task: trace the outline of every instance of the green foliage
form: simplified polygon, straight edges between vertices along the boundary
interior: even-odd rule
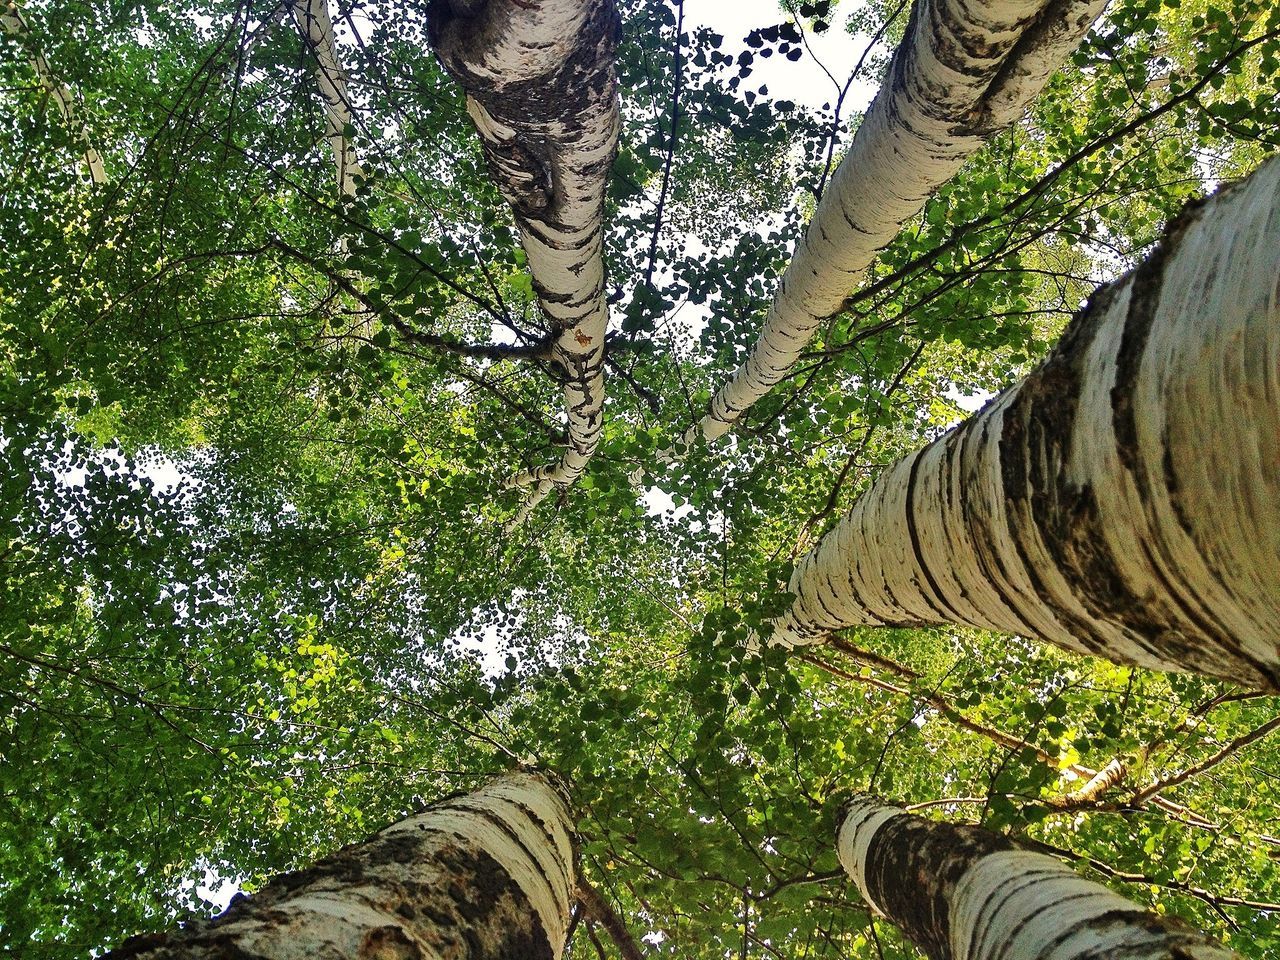
[[[570,778],[581,815],[584,869],[658,955],[818,957],[912,956],[884,924],[874,924],[834,860],[834,815],[843,792],[862,788],[1029,836],[1075,855],[1083,871],[1217,932],[1248,957],[1280,948],[1269,913],[1238,901],[1278,902],[1276,752],[1266,739],[1165,793],[1166,805],[1127,806],[1138,789],[1204,760],[1275,715],[1274,699],[1239,699],[1207,681],[1124,670],[1004,638],[954,631],[886,631],[844,638],[880,660],[833,651],[747,656],[746,643],[780,607],[789,568],[881,468],[961,418],[956,397],[1001,389],[1037,360],[1093,287],[1138,260],[1182,201],[1252,168],[1280,137],[1280,14],[1263,0],[1118,0],[1021,124],[994,139],[889,247],[786,384],[755,408],[727,447],[684,451],[637,492],[630,476],[672,445],[747,350],[804,222],[859,118],[839,69],[826,107],[775,98],[760,79],[766,63],[799,61],[812,31],[882,32],[861,74],[877,80],[906,21],[897,3],[797,3],[730,39],[684,21],[670,3],[625,3],[620,63],[625,131],[610,190],[607,262],[615,314],[605,442],[584,480],[510,536],[500,528],[518,504],[502,480],[558,442],[562,396],[556,372],[539,360],[467,356],[449,346],[536,343],[545,333],[512,224],[486,172],[457,91],[427,52],[424,4],[356,5],[340,24],[355,102],[353,136],[366,175],[355,199],[338,201],[308,50],[281,11],[239,2],[30,3],[33,37],[0,42],[0,264],[0,954],[71,958],[210,907],[196,889],[212,874],[247,888],[517,761],[550,764]],[[110,182],[91,187],[77,169],[80,145],[51,111],[26,62],[33,43],[78,97]],[[1119,756],[1129,775],[1094,807],[1060,808],[1082,766],[1099,769]]]

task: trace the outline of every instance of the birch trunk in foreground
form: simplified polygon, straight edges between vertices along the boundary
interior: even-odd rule
[[[325,115],[326,136],[334,157],[338,190],[343,197],[354,197],[357,178],[362,175],[348,130],[354,123],[347,90],[347,77],[338,57],[334,30],[327,0],[295,0],[292,6],[294,18],[303,37],[316,61],[315,76]],[[346,241],[344,236],[343,247],[345,251]]]
[[[1083,879],[1055,858],[1021,849],[1007,838],[976,827],[933,822],[863,796],[851,804],[838,831],[837,847],[840,861],[870,906],[884,915],[933,960],[1097,960],[1228,960],[1238,955],[1179,920],[1148,911],[1100,885]]]
[[[32,42],[31,28],[20,8],[14,2],[8,2],[0,12],[0,24],[8,34],[21,38],[28,44],[28,62],[34,71],[41,87],[55,104],[64,126],[79,143],[83,151],[83,161],[91,182],[101,184],[106,182],[105,168],[101,156],[91,143],[87,129],[80,115],[79,102],[73,93],[54,73],[47,59]]]
[[[956,429],[886,470],[797,567],[788,586],[797,599],[778,621],[771,642],[791,646],[819,641],[830,631],[851,625],[963,624],[1048,640],[1067,649],[1159,669],[1198,672],[1269,690],[1280,689],[1280,241],[1280,159],[1273,159],[1243,182],[1185,210],[1143,266],[1094,294],[1043,365]]]
[[[550,356],[563,369],[569,448],[558,464],[523,472],[508,481],[512,487],[532,487],[527,504],[513,523],[517,523],[555,486],[567,486],[581,475],[600,441],[604,400],[605,337],[608,318],[603,255],[604,190],[617,148],[620,127],[615,56],[621,28],[612,0],[541,0],[537,4],[487,0],[453,0],[433,6],[430,37],[439,59],[467,93],[467,108],[478,132],[493,179],[512,209],[539,304],[554,337]]]
[[[233,903],[223,915],[174,932],[134,937],[104,958],[153,960],[252,957],[258,960],[447,960],[464,957],[558,960],[564,947],[575,886],[573,824],[565,799],[542,775],[517,772],[497,779],[475,792],[441,802],[303,870],[278,877],[257,894]]]
[[[786,271],[749,357],[713,397],[707,414],[685,434],[684,443],[693,443],[699,432],[709,441],[727,433],[743,412],[785,378],[820,325],[839,311],[877,254],[989,137],[1015,121],[1064,59],[1075,49],[1106,2],[1099,0],[918,0],[903,40],[894,55],[885,80],[827,188]]]

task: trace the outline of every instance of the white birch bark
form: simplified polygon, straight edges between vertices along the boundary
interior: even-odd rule
[[[1178,919],[1153,913],[1096,883],[1085,880],[1056,858],[1018,848],[1010,839],[976,827],[933,822],[867,797],[859,797],[849,806],[838,830],[838,857],[870,907],[885,916],[933,960],[1096,960],[1227,960],[1238,955]]]
[[[730,429],[743,412],[785,378],[820,325],[839,311],[877,254],[989,137],[1015,121],[1063,60],[1072,52],[1106,3],[1101,0],[918,0],[902,43],[894,54],[886,79],[831,180],[789,264],[756,341],[743,365],[715,393],[706,416],[686,432],[683,443],[716,439]]]
[[[81,113],[78,100],[69,87],[56,76],[44,54],[31,41],[31,27],[18,5],[10,0],[0,11],[0,25],[10,35],[24,38],[28,43],[28,62],[36,75],[41,87],[53,102],[65,127],[82,147],[85,168],[91,182],[101,184],[106,182],[105,168],[101,156],[93,146]]]
[[[238,900],[216,919],[191,924],[179,931],[134,937],[106,957],[116,960],[203,960],[233,956],[275,960],[455,960],[462,957],[517,957],[532,960],[558,960],[564,948],[575,887],[574,824],[565,798],[543,775],[521,772],[501,777],[472,793],[447,799],[309,867],[277,878],[255,895]]]
[[[612,0],[540,0],[536,3],[455,1],[432,18],[431,39],[439,58],[467,93],[467,108],[479,135],[494,180],[513,211],[539,305],[554,335],[551,358],[563,371],[569,448],[557,464],[525,471],[510,478],[509,487],[531,487],[530,496],[516,523],[553,488],[567,486],[582,474],[598,446],[603,426],[605,339],[608,318],[603,255],[603,214],[606,182],[617,148],[620,125],[614,55],[621,28]]]
[[[295,21],[316,61],[314,74],[323,105],[327,139],[334,157],[337,186],[342,197],[353,197],[356,191],[357,179],[363,175],[357,160],[353,143],[346,131],[354,125],[347,85],[347,75],[338,56],[334,29],[327,0],[294,0],[292,10]]]
[[[1273,159],[1243,182],[1185,211],[1142,267],[1096,293],[1042,366],[953,431],[887,469],[795,569],[789,588],[796,600],[775,625],[771,642],[786,645],[817,642],[830,631],[852,625],[964,624],[1048,640],[1067,649],[1158,669],[1199,672],[1270,690],[1280,689],[1280,350],[1280,160]]]

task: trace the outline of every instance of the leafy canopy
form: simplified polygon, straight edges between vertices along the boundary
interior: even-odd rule
[[[731,37],[694,23],[695,5],[626,2],[620,59],[624,132],[610,187],[607,263],[614,315],[606,440],[585,479],[509,536],[501,528],[518,503],[501,481],[519,466],[549,461],[562,434],[557,370],[490,349],[544,332],[509,216],[488,179],[458,92],[427,53],[427,3],[360,3],[334,8],[353,104],[351,136],[365,176],[354,200],[339,201],[310,51],[282,6],[236,0],[33,2],[23,7],[31,32],[0,38],[0,339],[0,952],[21,957],[74,957],[210,907],[217,877],[246,889],[519,760],[550,764],[571,778],[582,815],[583,869],[657,953],[695,957],[910,956],[891,930],[873,923],[835,863],[833,814],[842,791],[860,787],[1032,836],[1133,897],[1213,930],[1248,957],[1276,950],[1278,766],[1265,738],[1141,805],[1127,804],[1141,788],[1213,757],[1274,715],[1275,703],[1196,678],[1153,675],[964,630],[866,632],[805,656],[744,657],[743,640],[783,603],[786,571],[879,469],[963,416],[958,400],[1010,384],[1040,356],[1090,289],[1137,261],[1181,202],[1252,168],[1280,137],[1278,12],[1267,0],[1117,0],[1020,124],[996,137],[892,244],[788,381],[754,409],[727,445],[690,451],[635,490],[629,476],[691,423],[749,345],[795,239],[859,118],[857,90],[877,84],[908,16],[904,3],[785,4]],[[805,68],[819,33],[856,36],[863,61],[831,64],[829,99],[804,102],[771,94],[760,72]],[[77,132],[60,121],[30,63],[38,53],[82,103],[86,135],[105,160],[107,183],[86,182]],[[1071,804],[1082,775],[1115,757],[1128,776],[1095,810]],[[571,949],[591,950],[585,922]]]

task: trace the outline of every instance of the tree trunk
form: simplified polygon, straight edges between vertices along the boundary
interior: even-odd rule
[[[173,932],[134,937],[106,956],[112,960],[193,960],[238,957],[266,960],[436,960],[493,958],[558,960],[564,947],[575,883],[574,825],[565,799],[542,774],[514,773],[497,779],[473,793],[447,799],[307,868],[280,876],[255,895],[233,903],[223,915]]]
[[[1074,50],[1106,3],[1099,0],[917,0],[904,38],[894,55],[886,79],[827,188],[786,271],[749,357],[713,397],[708,414],[683,438],[689,444],[701,433],[709,441],[728,431],[743,412],[789,374],[815,331],[839,310],[877,254],[989,137],[1015,121],[1064,59]]]
[[[1044,639],[1071,650],[1154,668],[1198,672],[1273,691],[1280,688],[1280,383],[1280,161],[1272,160],[1243,182],[1185,210],[1143,266],[1096,293],[1043,365],[961,426],[883,472],[843,518],[798,565],[788,586],[796,600],[775,625],[771,642],[789,645],[817,642],[831,630],[854,625],[964,624]]]
[[[612,0],[542,0],[538,4],[474,0],[441,0],[432,8],[431,41],[442,63],[467,93],[467,108],[479,134],[492,178],[513,210],[538,302],[554,336],[552,359],[563,369],[569,448],[558,464],[518,473],[508,484],[533,489],[517,523],[555,486],[567,486],[581,475],[599,443],[603,425],[605,338],[608,318],[603,255],[604,190],[617,148],[620,125],[614,52],[622,29]]]
[[[81,116],[79,101],[72,92],[54,73],[47,59],[35,44],[30,26],[20,8],[15,3],[7,3],[0,11],[0,26],[11,35],[22,39],[28,46],[28,63],[34,71],[41,87],[55,104],[65,127],[82,147],[85,168],[92,183],[101,184],[106,182],[105,168],[101,156],[91,143],[87,129]]]
[[[840,861],[870,906],[890,920],[932,960],[1086,960],[1228,960],[1237,954],[1177,919],[1150,912],[1102,886],[1084,879],[1055,858],[1019,848],[1012,840],[977,827],[934,822],[862,796],[851,803],[838,830],[837,844]]]
[[[325,115],[326,135],[334,157],[337,184],[341,197],[351,197],[355,195],[357,178],[362,175],[348,130],[354,123],[347,88],[347,76],[338,57],[334,29],[327,0],[294,0],[292,11],[299,30],[316,61],[315,76]],[[344,236],[343,247],[345,252],[346,241]]]

